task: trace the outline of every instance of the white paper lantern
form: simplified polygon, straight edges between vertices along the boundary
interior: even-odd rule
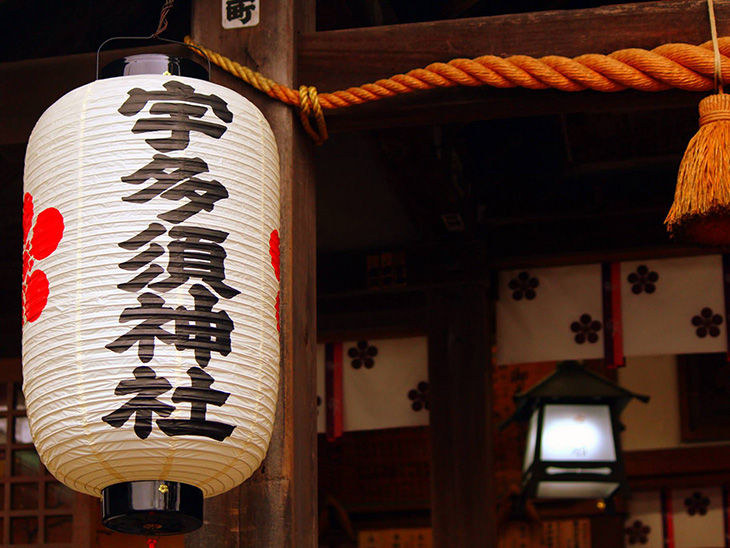
[[[25,167],[23,372],[31,434],[44,464],[55,477],[73,489],[96,496],[110,486],[148,480],[160,482],[160,492],[168,493],[167,482],[195,486],[208,498],[237,486],[257,469],[265,455],[271,435],[276,403],[279,368],[278,306],[279,278],[279,162],[273,134],[265,118],[251,103],[233,91],[205,81],[176,76],[136,75],[96,81],[68,93],[43,114],[29,140]]]

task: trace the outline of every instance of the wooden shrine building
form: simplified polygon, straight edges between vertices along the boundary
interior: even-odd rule
[[[519,484],[523,430],[497,431],[497,423],[511,413],[512,396],[553,370],[556,361],[577,357],[633,391],[652,395],[652,403],[626,416],[625,459],[633,499],[618,499],[613,509],[592,501],[535,504],[541,533],[525,533],[522,546],[570,546],[612,548],[634,544],[679,548],[726,547],[730,533],[730,388],[724,336],[730,322],[722,306],[722,249],[705,249],[670,241],[663,223],[673,199],[678,163],[698,124],[697,104],[709,91],[598,91],[446,85],[323,111],[330,138],[318,147],[302,128],[298,107],[281,103],[214,65],[210,80],[239,92],[260,108],[273,128],[279,149],[281,177],[281,381],[274,435],[265,462],[243,486],[206,501],[205,526],[189,536],[161,538],[157,548],[489,548],[518,546],[508,505]],[[669,43],[700,45],[710,40],[707,0],[661,0],[626,3],[604,0],[257,0],[258,25],[226,30],[220,20],[225,0],[176,0],[164,38],[192,40],[287,87],[314,86],[321,95],[459,58],[527,56],[572,58],[634,48],[650,50]],[[144,546],[145,540],[103,530],[97,500],[65,489],[41,466],[30,439],[20,385],[23,160],[28,137],[39,116],[63,94],[94,79],[97,47],[109,37],[148,35],[157,24],[163,1],[140,0],[0,1],[0,205],[2,229],[0,375],[0,546],[72,548]],[[606,368],[599,342],[588,354],[564,355],[553,334],[540,331],[576,294],[559,269],[569,267],[574,284],[595,284],[599,312],[576,311],[600,316],[600,267],[606,263],[656,275],[635,291],[660,295],[662,281],[671,279],[684,299],[710,294],[706,280],[718,278],[718,304],[693,302],[700,320],[711,307],[706,335],[696,334],[688,317],[692,345],[673,335],[644,344],[636,333],[665,332],[657,304],[630,317],[650,318],[625,335],[626,368]],[[204,61],[182,44],[136,41],[102,50],[102,65],[131,53],[158,51]],[[513,295],[524,304],[533,288],[549,290],[554,302],[509,324]],[[714,0],[719,36],[730,36],[730,0]],[[710,536],[709,544],[692,544],[699,530]],[[325,372],[337,355],[340,378]],[[345,394],[332,395],[333,378],[344,384]],[[527,352],[507,357],[499,344]],[[710,329],[714,315],[720,315],[718,337]],[[498,324],[531,328],[497,331]]]

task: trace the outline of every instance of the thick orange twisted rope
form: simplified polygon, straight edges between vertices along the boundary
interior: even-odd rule
[[[615,51],[607,55],[587,54],[572,58],[553,56],[538,58],[520,55],[504,58],[488,55],[472,59],[454,59],[446,63],[433,63],[424,68],[345,90],[318,94],[314,87],[306,87],[307,93],[302,93],[277,83],[255,71],[206,48],[186,37],[185,42],[202,50],[212,62],[270,96],[290,105],[300,105],[302,112],[306,109],[314,115],[319,128],[325,127],[321,109],[333,109],[351,106],[411,92],[444,87],[469,86],[488,86],[502,88],[556,89],[574,92],[588,89],[605,92],[615,92],[631,88],[642,91],[659,91],[675,88],[690,91],[711,91],[714,87],[714,58],[711,40],[699,46],[678,43],[666,44],[651,50],[634,48]],[[722,73],[730,75],[730,37],[719,39]],[[310,124],[307,132],[316,133]]]

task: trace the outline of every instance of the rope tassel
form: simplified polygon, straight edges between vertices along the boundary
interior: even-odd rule
[[[690,142],[680,165],[674,202],[665,222],[671,235],[681,239],[705,245],[717,246],[730,244],[730,96],[723,94],[722,79],[722,61],[716,25],[713,0],[707,0],[714,55],[714,79],[716,94],[703,99],[699,105],[700,129]]]
[[[690,142],[680,165],[674,202],[665,222],[670,233],[679,239],[710,245],[722,245],[730,243],[730,95],[716,94],[703,99],[699,104],[700,120],[700,129]]]

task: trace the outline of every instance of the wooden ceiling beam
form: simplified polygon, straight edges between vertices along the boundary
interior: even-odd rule
[[[316,86],[319,91],[334,91],[384,78],[435,62],[445,62],[454,58],[472,58],[487,54],[503,56],[522,54],[537,57],[548,55],[575,56],[586,53],[607,53],[629,47],[650,49],[669,42],[702,43],[710,38],[706,0],[664,0],[660,1],[617,5],[588,9],[552,11],[311,33],[300,37],[298,83]],[[674,91],[657,94],[631,91],[609,94],[594,92],[569,93],[555,91],[476,89],[447,89],[415,93],[358,106],[327,112],[331,131],[347,131],[415,125],[584,111],[588,109],[617,110],[696,105],[699,94]],[[717,0],[715,6],[720,36],[730,34],[730,0]]]
[[[316,86],[320,91],[332,91],[362,84],[437,62],[445,62],[454,58],[472,58],[487,54],[506,56],[519,54],[537,57],[548,55],[576,56],[586,53],[608,53],[620,49],[633,47],[650,49],[669,42],[700,43],[710,40],[710,34],[706,0],[664,0],[660,1],[615,5],[588,9],[551,11],[351,29],[302,34],[299,43],[299,83]],[[730,0],[716,0],[715,5],[719,34],[730,33]]]
[[[709,38],[705,0],[664,0],[589,9],[552,11],[320,32],[303,33],[299,38],[297,82],[315,86],[322,91],[332,91],[373,81],[438,61],[489,54],[501,55],[524,54],[538,57],[550,54],[572,56],[590,52],[605,53],[628,47],[652,48],[667,42],[701,43]],[[547,91],[478,89],[449,89],[417,93],[328,113],[330,130],[346,131],[568,112],[597,108],[607,110],[652,108],[658,106],[683,106],[697,103],[696,94],[680,92],[647,93],[633,92],[602,94],[591,92],[570,93]],[[25,142],[35,122],[43,111],[63,94],[93,79],[95,54],[81,54],[0,64],[0,145]],[[717,0],[715,4],[719,34],[730,34],[730,0]],[[103,52],[103,61],[143,50],[138,49]],[[154,50],[184,53],[182,46],[162,46]]]
[[[341,132],[456,123],[466,123],[474,121],[555,115],[571,113],[636,111],[696,107],[704,94],[675,90],[654,93],[631,90],[614,93],[586,91],[572,93],[555,90],[498,89],[486,88],[452,88],[413,93],[362,105],[325,112],[329,130],[333,133]]]

